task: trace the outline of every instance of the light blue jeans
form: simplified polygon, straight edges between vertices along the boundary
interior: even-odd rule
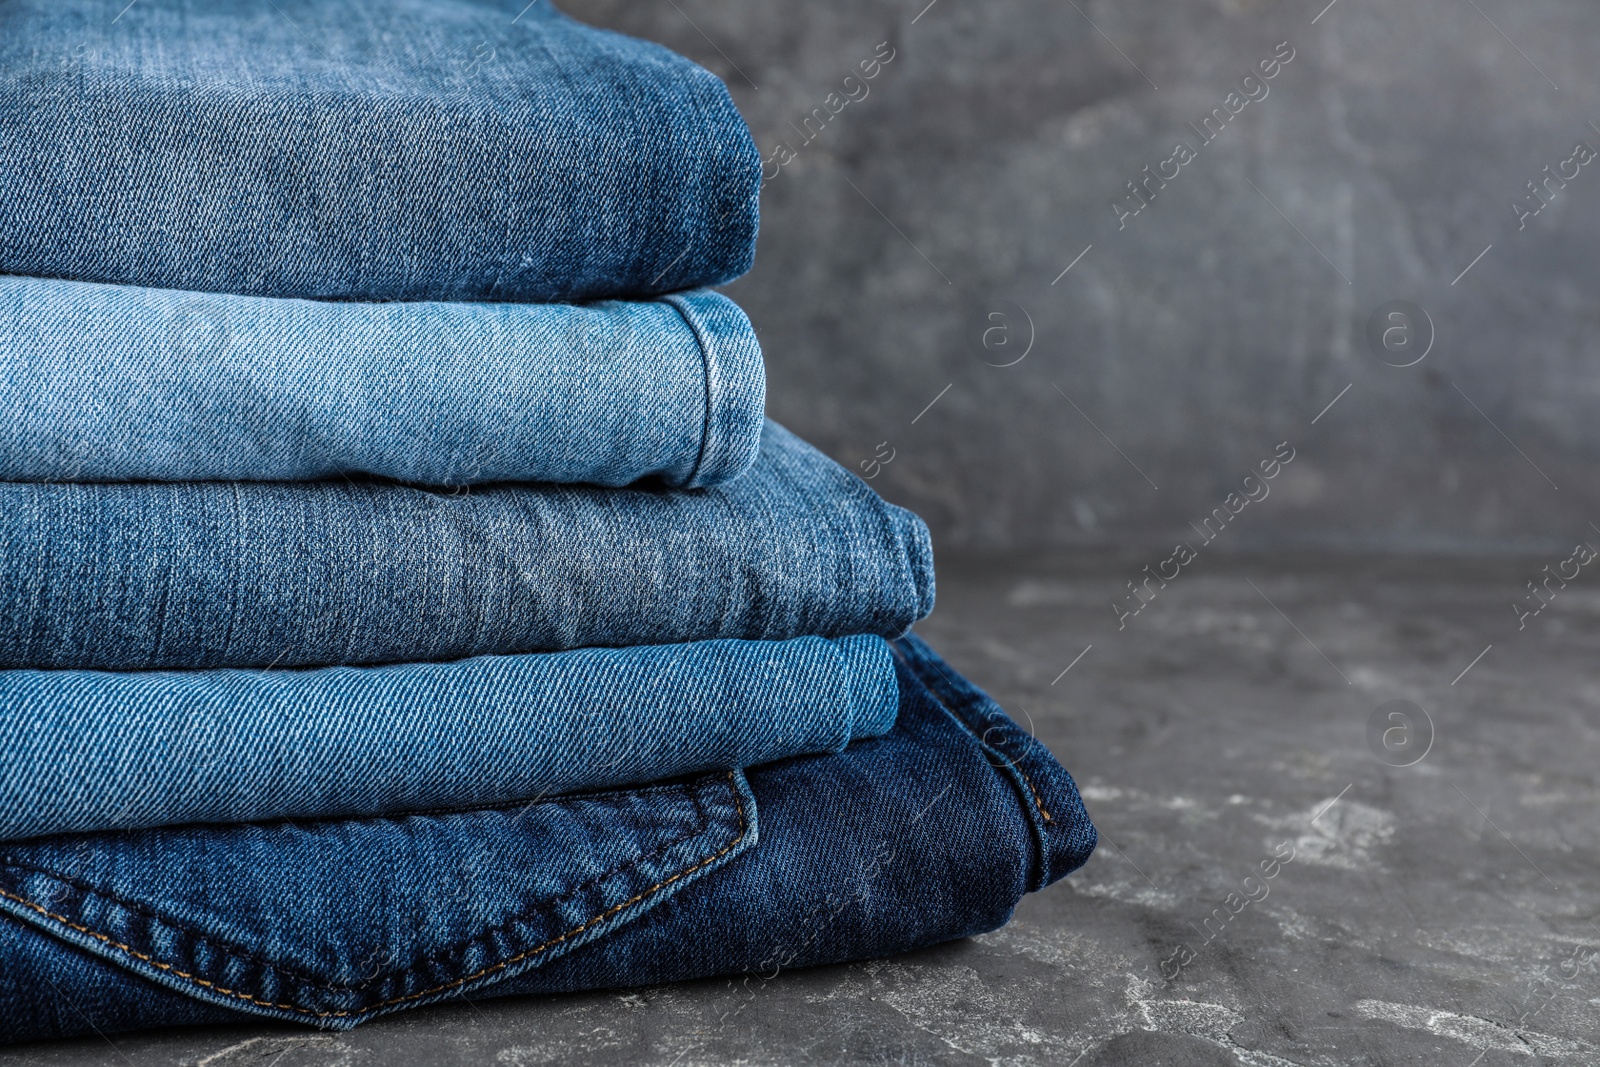
[[[234,296],[0,276],[0,481],[301,480],[361,473],[439,487],[501,481],[577,482],[619,487],[646,478],[675,488],[713,485],[736,478],[754,462],[761,434],[766,385],[760,350],[749,320],[729,299],[704,289],[650,301],[570,305],[331,302]]]

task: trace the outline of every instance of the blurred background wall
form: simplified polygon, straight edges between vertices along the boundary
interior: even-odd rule
[[[1296,457],[1229,525],[1216,550],[1294,547],[1419,551],[1544,551],[1600,534],[1600,297],[1600,161],[1584,162],[1600,144],[1600,7],[1584,0],[1335,0],[1050,0],[820,0],[803,4],[764,0],[560,0],[574,17],[659,41],[711,68],[729,84],[768,162],[756,269],[729,288],[759,329],[770,373],[769,412],[929,521],[939,547],[1171,547],[1286,441]]]

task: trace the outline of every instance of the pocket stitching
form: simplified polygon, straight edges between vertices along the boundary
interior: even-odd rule
[[[502,932],[515,923],[526,921],[542,911],[550,909],[630,867],[654,859],[674,847],[704,832],[711,823],[699,796],[699,791],[688,785],[670,787],[681,791],[693,806],[699,823],[693,829],[643,855],[630,858],[574,887],[555,899],[512,914],[501,922],[432,952],[407,966],[350,985],[326,982],[282,963],[272,961],[228,943],[204,930],[172,917],[146,905],[125,898],[110,890],[41,866],[7,856],[0,856],[0,866],[30,871],[110,901],[150,922],[157,923],[219,948],[226,953],[321,991],[338,994],[359,992],[382,981],[403,976],[427,964],[439,962],[485,935]],[[11,897],[20,903],[32,904],[20,898]]]
[[[215,983],[162,962],[106,935],[49,910],[24,897],[0,888],[0,898],[8,899],[157,968],[222,994],[261,1006],[320,1018],[356,1016],[370,1014],[386,1007],[419,999],[460,986],[546,951],[578,935],[726,855],[742,841],[748,831],[748,824],[733,772],[727,778],[733,786],[739,831],[727,845],[630,898],[603,911],[562,934],[528,950],[450,982],[426,990],[389,999],[365,1008],[340,1011],[315,1011],[292,1004],[268,1001],[243,992],[222,987]],[[619,868],[574,890],[568,897],[623,869]],[[313,987],[331,991],[349,992],[349,987],[338,989],[312,982]],[[631,862],[640,862],[649,857],[641,857]]]

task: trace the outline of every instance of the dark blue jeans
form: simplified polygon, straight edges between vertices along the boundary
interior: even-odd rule
[[[276,1018],[342,1030],[380,1014],[463,995],[513,995],[647,984],[719,974],[774,974],[787,968],[882,956],[990,930],[1006,923],[1022,894],[1041,889],[1084,863],[1097,840],[1072,780],[1048,752],[913,636],[896,643],[901,702],[896,728],[835,755],[797,758],[751,769],[489,810],[348,821],[201,827],[50,839],[0,847],[0,1036],[13,1041],[160,1026]]]
[[[659,293],[725,282],[748,270],[754,254],[761,163],[747,127],[717,77],[659,46],[580,25],[540,0],[528,5],[457,0],[142,0],[124,7],[94,0],[12,0],[0,11],[0,273],[239,294],[368,300],[557,301]]]

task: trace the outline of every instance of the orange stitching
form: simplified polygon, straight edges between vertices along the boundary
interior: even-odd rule
[[[496,934],[541,912],[546,911],[628,868],[656,858],[709,828],[711,821],[704,809],[698,790],[680,784],[671,786],[657,786],[629,792],[636,796],[672,791],[683,792],[693,804],[700,823],[694,829],[663,844],[651,852],[622,863],[584,882],[558,901],[517,913],[500,924],[422,957],[421,963],[348,985],[325,983],[281,963],[260,957],[237,947],[226,948],[230,955],[292,979],[297,984],[336,994],[360,992],[381,981],[420,969],[421,964],[439,961],[483,936]],[[0,856],[0,865],[34,872],[107,900],[146,919],[191,935],[208,943],[217,943],[217,938],[149,907],[125,899],[106,889],[12,857]],[[557,802],[567,798],[553,797],[539,803]],[[608,794],[583,794],[584,800]],[[379,821],[375,818],[356,821]]]
[[[218,993],[244,1000],[260,1006],[320,1017],[345,1017],[372,1013],[385,1007],[417,999],[454,988],[543,952],[571,938],[724,856],[741,842],[747,831],[747,824],[733,772],[729,772],[729,781],[734,784],[734,795],[740,829],[735,838],[720,850],[560,935],[524,952],[449,983],[416,993],[390,999],[357,1011],[317,1012],[290,1004],[272,1002],[218,986],[214,983],[152,958],[102,933],[90,929],[25,898],[2,889],[0,895],[79,932],[92,937],[155,967],[194,982]]]
[[[1022,776],[1027,784],[1044,821],[1049,824],[1053,821],[1050,813],[1044,806],[1040,795],[1030,776],[1019,766],[1013,760],[1013,764]]]

